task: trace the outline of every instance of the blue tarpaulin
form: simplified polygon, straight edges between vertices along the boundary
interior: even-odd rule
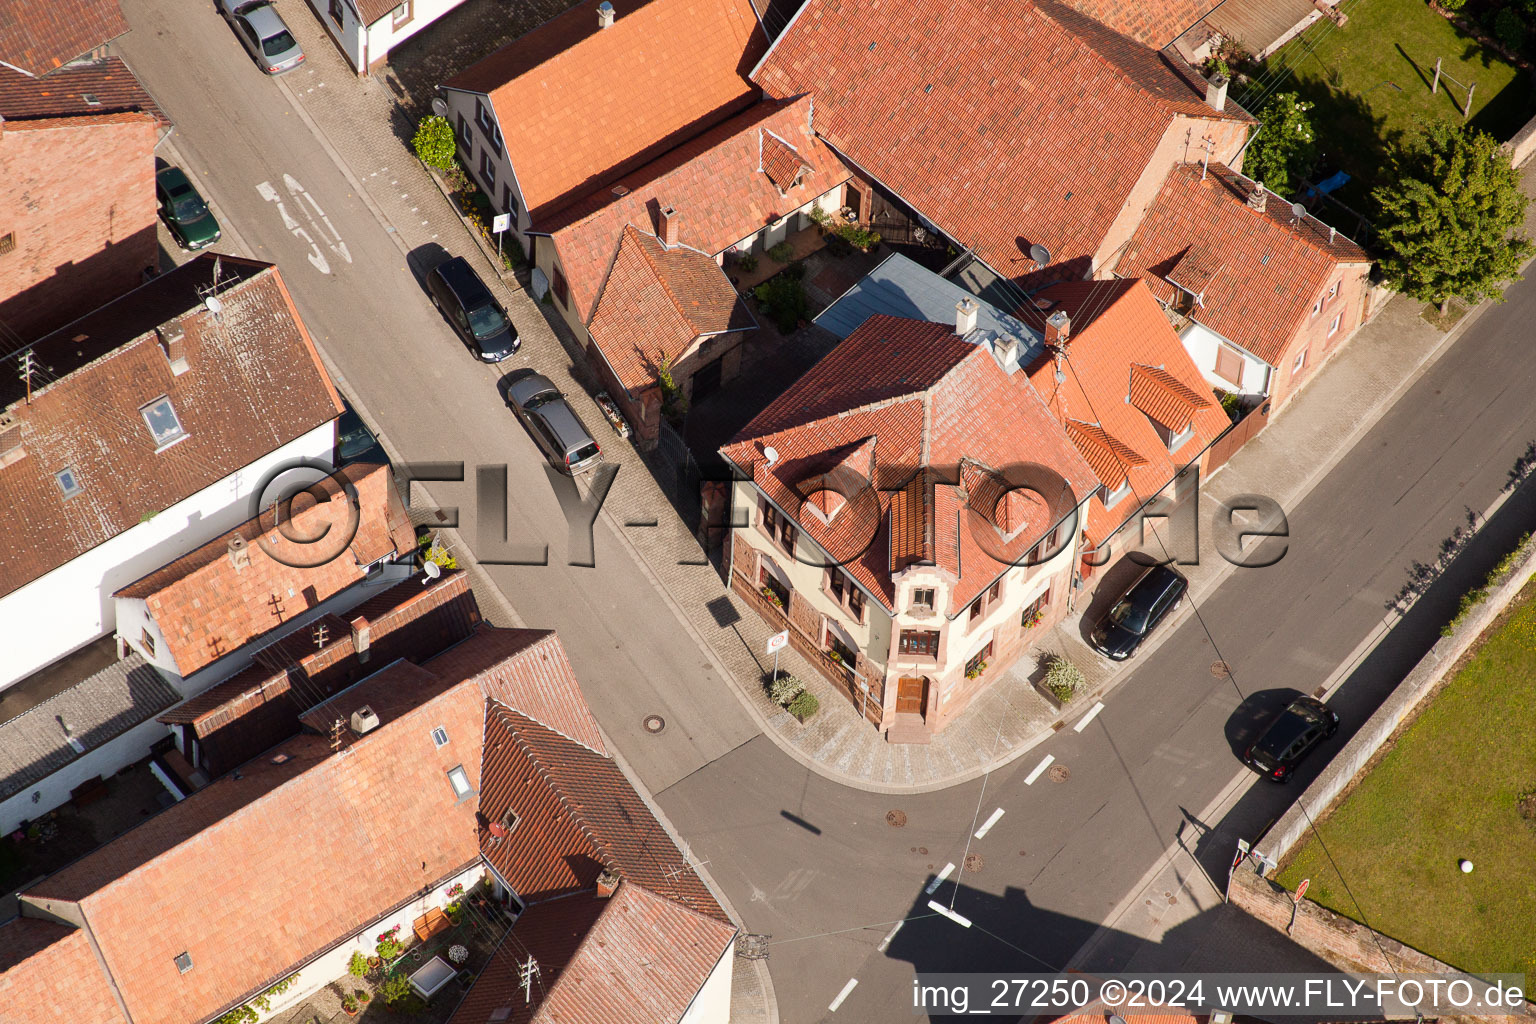
[[[1308,190],[1305,194],[1308,198],[1320,194],[1325,195],[1340,188],[1350,180],[1350,176],[1341,170]]]

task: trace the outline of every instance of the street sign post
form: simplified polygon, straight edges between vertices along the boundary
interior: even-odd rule
[[[510,229],[511,225],[511,213],[496,214],[493,218],[492,231],[497,234],[498,246],[498,259],[502,260],[502,233]]]
[[[1295,903],[1299,904],[1305,896],[1310,884],[1310,879],[1303,879],[1297,888],[1294,898]]]
[[[767,642],[766,653],[772,654],[774,658],[774,666],[771,681],[777,681],[778,672],[779,652],[788,645],[789,633],[787,629],[769,637]]]

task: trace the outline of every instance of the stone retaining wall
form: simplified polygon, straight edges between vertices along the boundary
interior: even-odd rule
[[[1513,167],[1518,168],[1536,153],[1536,118],[1532,119],[1504,145],[1511,154]]]

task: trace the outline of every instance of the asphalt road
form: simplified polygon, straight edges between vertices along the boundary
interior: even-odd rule
[[[1081,734],[1066,730],[1010,768],[947,792],[906,798],[857,793],[809,773],[761,737],[606,522],[598,521],[596,571],[564,566],[565,522],[536,450],[496,394],[500,370],[475,363],[432,309],[394,239],[363,204],[272,82],[258,73],[210,6],[191,11],[168,0],[126,0],[132,31],[117,47],[178,124],[176,143],[228,227],[259,257],[277,262],[315,341],[397,449],[413,459],[508,465],[513,533],[549,542],[550,567],[492,567],[492,577],[527,624],[558,627],[596,714],[755,932],[773,934],[770,962],[784,1021],[907,1019],[913,970],[1017,970],[1063,966],[1171,843],[1181,823],[1208,805],[1242,771],[1232,751],[1276,689],[1317,687],[1377,624],[1414,560],[1430,561],[1468,508],[1486,509],[1536,432],[1529,396],[1536,370],[1525,325],[1536,315],[1536,285],[1519,284],[1456,345],[1290,516],[1290,553],[1271,569],[1238,571],[1113,693],[1103,714]],[[1335,749],[1436,636],[1463,581],[1497,556],[1474,545],[1456,572],[1351,676],[1335,699],[1346,725]],[[1219,867],[1236,839],[1275,817],[1316,771],[1316,763],[1291,787],[1253,787],[1201,845],[1202,860]],[[981,860],[932,896],[972,921],[967,929],[928,910],[924,887],[934,871],[969,854]],[[466,536],[476,535],[471,484],[432,484],[435,498],[460,505]],[[1045,752],[1071,771],[1067,782],[1023,782]],[[656,711],[672,723],[662,737],[638,737],[634,723]],[[1106,956],[1125,958],[1139,941],[1128,934],[1105,944]],[[308,242],[287,227],[277,202],[312,228]],[[1530,518],[1530,495],[1520,493],[1502,519]],[[982,840],[968,837],[998,807],[1005,812]],[[1232,666],[1232,679],[1218,679],[1208,668],[1219,657]],[[313,85],[306,68],[285,80],[300,91]],[[890,809],[907,815],[902,829],[886,824]],[[851,979],[858,979],[834,1013],[828,1008]]]

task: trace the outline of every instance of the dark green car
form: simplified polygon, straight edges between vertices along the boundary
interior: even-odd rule
[[[183,247],[190,250],[202,249],[218,241],[221,236],[219,224],[203,199],[181,169],[168,165],[156,173],[157,198],[161,213],[169,230]]]

